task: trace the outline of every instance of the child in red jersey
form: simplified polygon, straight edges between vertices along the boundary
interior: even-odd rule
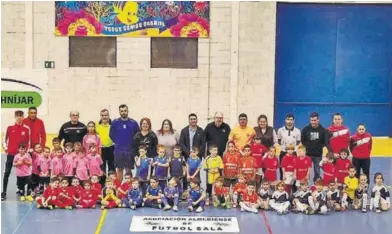
[[[251,146],[251,154],[254,159],[255,157],[256,165],[256,188],[258,189],[260,186],[261,181],[263,174],[263,165],[262,167],[263,157],[266,152],[267,154],[268,149],[262,144],[261,143],[261,139],[259,136],[255,136],[253,140],[253,144]]]
[[[348,159],[349,154],[349,150],[347,149],[341,149],[340,153],[338,154],[340,155],[339,157],[336,161],[337,179],[337,181],[339,185],[340,186],[344,184],[344,180],[349,174],[349,168],[352,164],[350,159]]]
[[[357,128],[357,133],[351,137],[350,149],[352,153],[353,159],[352,157],[352,162],[357,172],[356,176],[358,179],[361,172],[361,168],[363,172],[369,179],[370,171],[370,158],[372,147],[372,138],[371,134],[367,133],[366,129],[364,124],[359,124]]]
[[[45,190],[43,193],[43,195],[36,198],[37,206],[37,208],[42,208],[53,209],[54,204],[55,204],[59,194],[59,184],[60,180],[56,177],[53,177],[50,182],[50,184]]]
[[[229,187],[234,186],[237,181],[238,177],[238,174],[239,162],[241,158],[241,154],[237,151],[236,150],[235,145],[233,141],[228,141],[227,146],[226,152],[223,157],[223,161],[224,167],[223,171],[224,181],[224,186]]]
[[[91,190],[93,190],[97,196],[97,200],[98,202],[101,198],[102,200],[102,185],[100,184],[100,180],[98,176],[96,175],[92,175],[91,178]]]
[[[131,173],[126,173],[125,176],[123,184],[118,188],[117,189],[117,196],[121,201],[124,197],[125,199],[128,195],[128,192],[131,187],[132,184],[131,181],[132,176]]]
[[[296,186],[299,191],[300,187],[300,181],[305,180],[309,182],[310,174],[310,170],[312,167],[312,161],[309,157],[305,155],[306,151],[305,147],[301,145],[301,146],[298,147],[297,152],[296,165],[295,170]]]
[[[241,199],[241,197],[242,193],[246,192],[247,184],[246,176],[242,174],[240,174],[238,178],[238,183],[235,184],[233,188],[233,208],[236,208],[238,203]]]
[[[332,153],[328,153],[327,156],[323,157],[322,161],[320,163],[320,167],[323,171],[323,181],[326,186],[328,186],[331,181],[335,182],[336,181],[337,169],[336,171],[335,159],[333,153],[331,152]]]
[[[278,170],[279,163],[278,159],[276,155],[276,148],[273,146],[271,146],[267,155],[263,160],[263,166],[265,170],[264,173],[264,179],[270,181],[271,185],[274,186],[275,186],[277,179],[277,168]]]
[[[219,177],[215,180],[214,193],[214,194],[212,198],[213,200],[214,207],[218,207],[220,206],[224,207],[228,209],[232,207],[230,196],[230,190],[229,188],[224,186],[224,179],[223,177]]]
[[[75,206],[78,208],[95,208],[97,199],[97,193],[93,190],[91,188],[91,182],[89,181],[85,181],[84,184],[84,188],[81,194],[81,198],[78,205]]]
[[[73,201],[72,196],[69,186],[68,188],[69,182],[68,184],[68,179],[64,177],[61,181],[58,198],[54,203],[55,207],[57,208],[70,210],[74,204],[74,199]]]
[[[57,177],[61,174],[63,173],[63,161],[62,159],[63,153],[62,149],[54,149],[52,152],[53,156],[54,155],[51,161],[50,169],[51,171],[51,177]]]
[[[117,176],[116,172],[112,171],[109,171],[108,174],[109,179],[113,181],[114,188],[117,189],[121,186],[121,182],[120,178],[117,178]]]
[[[39,181],[40,187],[39,192],[41,195],[48,186],[49,186],[51,172],[50,174],[50,164],[51,166],[50,160],[51,162],[50,155],[50,149],[49,147],[45,147],[44,150],[43,155],[38,162],[38,165],[37,165],[39,173],[39,177],[40,177]]]
[[[255,190],[255,184],[254,182],[250,182],[247,186],[246,192],[242,193],[242,200],[239,204],[241,208],[241,211],[246,211],[258,214],[258,206],[259,206],[257,202],[258,200],[258,196]]]
[[[80,180],[78,178],[74,177],[71,181],[71,186],[69,188],[71,197],[74,201],[74,204],[78,204],[81,198],[83,192],[83,188],[80,184]]]
[[[295,183],[295,156],[294,154],[295,146],[291,144],[285,149],[287,150],[287,154],[283,157],[281,164],[281,166],[283,174],[283,180],[285,184],[285,188],[286,192],[290,195],[292,190],[292,188]]]
[[[342,125],[343,121],[343,116],[339,113],[335,113],[333,117],[333,125],[328,128],[328,130],[330,134],[330,141],[329,143],[333,153],[334,153],[335,158],[339,158],[339,153],[341,149],[348,149],[350,144],[350,134],[348,128]]]
[[[255,165],[256,167],[256,162],[254,158],[252,157],[251,156],[251,149],[250,145],[245,145],[243,149],[244,156],[242,157],[241,158],[239,162],[239,174],[242,174],[246,176],[248,182],[249,181],[253,181],[255,180],[256,170]]]

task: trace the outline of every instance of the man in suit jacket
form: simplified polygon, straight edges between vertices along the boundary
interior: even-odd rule
[[[189,126],[186,127],[182,129],[180,136],[179,142],[181,146],[182,154],[187,160],[189,156],[191,151],[191,150],[194,146],[199,148],[199,157],[201,158],[204,156],[205,152],[205,143],[206,143],[205,139],[205,135],[203,129],[198,126],[197,125],[197,115],[193,113],[192,113],[188,116],[189,122]]]

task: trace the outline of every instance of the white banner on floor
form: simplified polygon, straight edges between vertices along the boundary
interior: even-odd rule
[[[239,233],[239,228],[238,221],[236,217],[212,217],[190,216],[133,216],[130,227],[130,232],[175,232],[179,233],[190,232],[196,233],[200,232],[217,233]]]

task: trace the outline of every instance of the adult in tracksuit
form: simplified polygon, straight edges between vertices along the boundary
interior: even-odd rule
[[[7,156],[3,178],[3,186],[1,196],[2,201],[6,200],[7,196],[7,191],[9,176],[10,176],[13,165],[14,156],[18,153],[18,151],[20,144],[24,144],[26,146],[26,150],[30,148],[29,143],[30,145],[30,130],[27,126],[23,124],[24,112],[18,109],[15,113],[15,117],[16,123],[13,125],[8,126],[5,133],[4,140],[2,145],[5,152]]]
[[[86,125],[79,121],[79,112],[75,110],[74,110],[70,112],[70,121],[63,124],[60,129],[59,132],[58,138],[60,139],[60,143],[63,139],[64,141],[63,145],[65,146],[65,144],[69,142],[73,143],[77,142],[81,142],[83,141],[83,137],[87,134],[87,129]]]
[[[320,173],[320,168],[319,164],[322,159],[323,149],[326,146],[330,152],[329,143],[329,134],[328,130],[323,127],[320,123],[319,114],[313,111],[310,116],[310,124],[303,128],[301,134],[301,143],[305,146],[306,150],[306,155],[310,157],[312,161],[313,165],[314,172],[314,176],[313,180],[315,181],[320,178],[321,178]]]
[[[139,131],[139,127],[138,123],[134,120],[128,117],[128,109],[127,105],[123,104],[119,106],[120,118],[115,119],[112,123],[110,129],[109,135],[112,140],[114,144],[114,163],[117,170],[117,178],[122,181],[124,173],[131,172],[134,167],[134,159],[135,155],[133,155],[133,142],[135,134]]]

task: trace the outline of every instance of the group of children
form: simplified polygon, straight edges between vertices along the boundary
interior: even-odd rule
[[[275,210],[280,214],[286,214],[289,210],[311,214],[317,213],[324,214],[330,211],[342,211],[350,207],[367,212],[368,198],[368,177],[362,173],[358,180],[355,169],[351,164],[348,150],[342,149],[337,159],[330,153],[319,163],[324,172],[323,178],[318,180],[309,189],[309,180],[312,163],[303,146],[298,146],[295,156],[293,144],[287,147],[287,154],[280,163],[274,146],[267,150],[256,137],[253,145],[246,145],[241,152],[236,151],[235,142],[229,141],[223,159],[218,154],[218,147],[214,145],[209,146],[209,156],[202,161],[198,156],[199,148],[193,147],[190,155],[186,160],[181,154],[181,148],[178,144],[173,149],[174,155],[170,157],[165,156],[165,147],[158,144],[156,157],[152,158],[146,157],[147,149],[143,145],[139,147],[139,155],[135,157],[136,171],[135,178],[130,172],[126,174],[122,185],[115,172],[109,172],[102,184],[104,174],[100,167],[102,160],[95,144],[90,144],[86,150],[81,143],[66,143],[64,153],[59,144],[54,144],[54,149],[43,148],[37,143],[31,158],[23,145],[19,145],[19,153],[14,157],[20,201],[33,201],[32,191],[42,195],[36,197],[37,207],[50,209],[57,208],[70,209],[75,208],[95,208],[98,203],[103,208],[127,207],[133,209],[140,207],[153,207],[166,210],[178,211],[180,200],[186,201],[188,211],[202,212],[212,202],[214,207],[234,208],[240,206],[241,210],[257,213],[258,209]],[[370,209],[379,212],[390,209],[390,195],[381,173],[375,173],[374,186],[370,194]],[[207,172],[206,191],[201,188],[200,173],[202,169]],[[277,180],[277,170],[281,167],[283,172],[283,180]]]

